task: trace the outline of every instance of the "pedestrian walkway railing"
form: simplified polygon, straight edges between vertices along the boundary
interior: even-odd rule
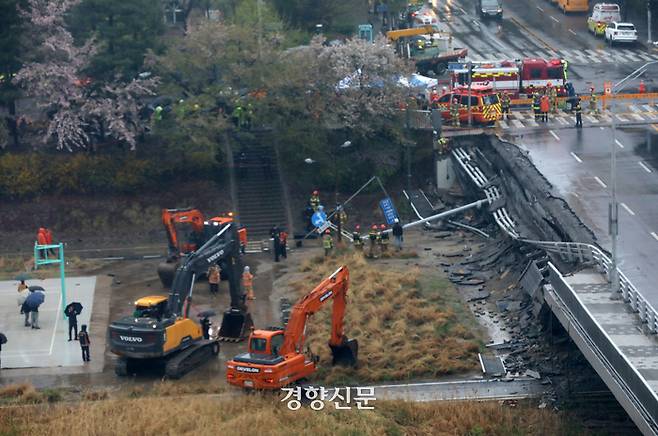
[[[590,263],[596,266],[600,272],[607,276],[608,281],[611,281],[612,261],[597,245],[575,242],[540,241],[521,237],[515,222],[504,206],[503,198],[500,190],[488,180],[486,176],[479,168],[472,155],[462,148],[457,147],[452,150],[452,155],[462,169],[477,187],[484,191],[491,208],[494,219],[500,228],[513,239],[558,255],[565,261],[576,263]],[[635,312],[646,326],[649,333],[658,333],[658,313],[655,309],[642,295],[622,271],[617,268],[619,284],[619,296]]]

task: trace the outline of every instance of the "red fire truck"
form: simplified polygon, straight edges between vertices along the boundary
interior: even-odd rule
[[[473,122],[477,124],[492,124],[501,118],[502,111],[501,105],[497,93],[493,90],[491,86],[483,85],[471,85],[471,110]],[[459,104],[459,113],[460,121],[463,125],[468,122],[468,104],[469,92],[466,87],[459,86],[440,96],[432,105],[433,108],[439,109],[445,122],[449,124],[451,120],[450,108],[451,104]]]
[[[514,97],[529,95],[536,91],[543,91],[549,84],[557,89],[558,95],[564,96],[568,94],[565,88],[566,82],[566,61],[555,59],[548,60],[542,59],[525,59],[518,61],[472,62],[471,84],[488,85],[498,92],[505,92]],[[468,68],[465,62],[449,64],[452,86],[468,86]]]

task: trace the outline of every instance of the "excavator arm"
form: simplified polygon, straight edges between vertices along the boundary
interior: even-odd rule
[[[331,333],[329,344],[335,362],[355,364],[358,351],[358,344],[356,340],[349,340],[344,334],[343,330],[345,310],[347,301],[346,297],[349,286],[349,272],[346,266],[342,266],[318,285],[318,286],[295,305],[284,333],[284,340],[279,354],[284,355],[291,353],[301,353],[306,339],[306,326],[308,319],[322,307],[328,300],[333,300]]]

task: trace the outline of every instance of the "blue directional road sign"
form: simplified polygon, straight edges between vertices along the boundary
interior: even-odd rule
[[[395,220],[398,216],[397,212],[390,197],[387,197],[379,201],[379,205],[386,219],[388,225],[393,224]]]
[[[318,211],[313,214],[311,218],[311,222],[314,226],[318,228],[322,226],[327,220],[327,216],[325,212],[323,211]]]

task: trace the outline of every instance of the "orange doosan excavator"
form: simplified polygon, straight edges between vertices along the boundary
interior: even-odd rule
[[[328,300],[333,300],[333,308],[331,337],[329,343],[333,358],[333,364],[355,365],[357,361],[358,343],[355,339],[350,340],[344,335],[343,326],[347,292],[349,285],[349,272],[347,266],[342,266],[330,276],[322,281],[317,287],[295,304],[288,323],[285,329],[277,328],[253,331],[249,338],[249,352],[237,356],[232,360],[227,362],[227,381],[231,384],[245,388],[262,389],[277,389],[308,377],[315,372],[318,357],[302,351],[306,337],[306,324],[310,316],[317,312]]]
[[[223,216],[216,216],[206,221],[202,212],[197,209],[188,208],[180,209],[162,209],[162,220],[168,239],[168,251],[166,260],[158,265],[158,275],[165,288],[170,288],[176,271],[182,258],[195,251],[206,243],[215,233],[216,223],[221,226],[235,221],[231,211]],[[176,224],[189,224],[192,229],[187,235],[185,243],[179,237]],[[239,240],[242,253],[246,244],[246,229],[242,227],[238,229]]]

